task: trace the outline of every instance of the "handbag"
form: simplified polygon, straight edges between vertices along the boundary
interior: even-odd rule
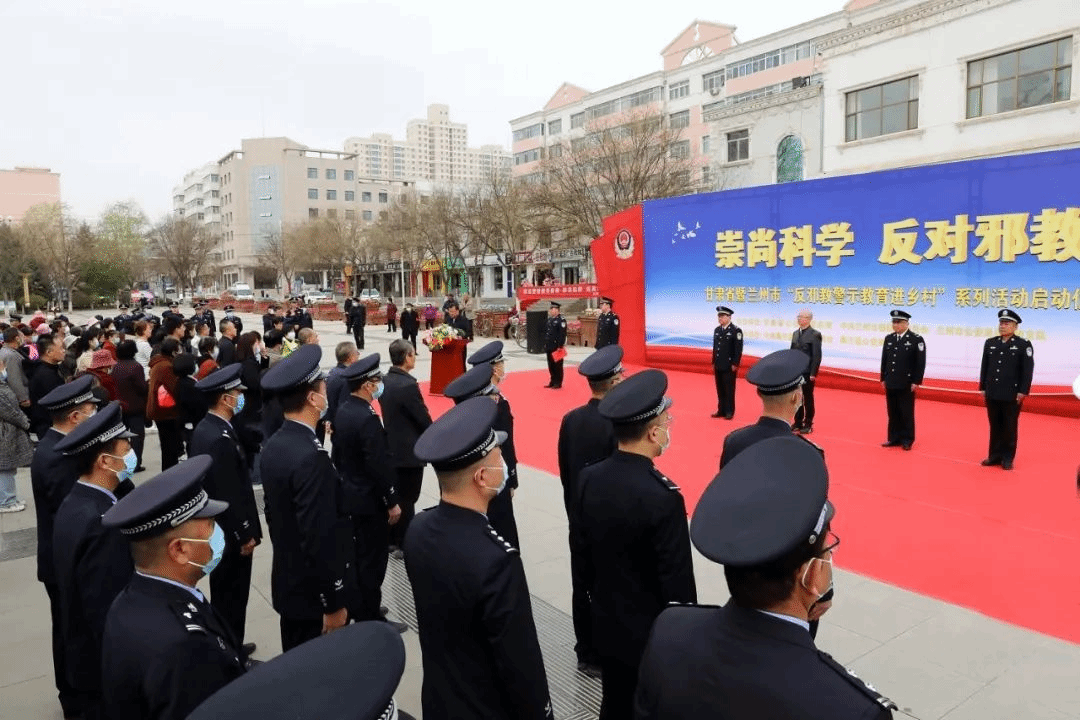
[[[562,361],[566,357],[567,353],[564,347],[560,347],[555,350],[551,354],[553,361],[558,362]]]
[[[157,404],[159,408],[166,409],[175,407],[176,403],[175,399],[169,392],[165,385],[159,385],[157,389]]]

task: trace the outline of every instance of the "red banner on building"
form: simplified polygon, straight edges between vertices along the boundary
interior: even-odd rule
[[[531,285],[520,286],[517,292],[518,298],[523,301],[533,301],[542,299],[565,298],[584,298],[599,297],[598,285],[594,283],[577,283],[575,284]]]

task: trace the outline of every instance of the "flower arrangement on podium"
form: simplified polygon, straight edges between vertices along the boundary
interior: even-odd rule
[[[431,352],[448,349],[452,342],[463,338],[463,333],[457,329],[445,324],[440,324],[433,329],[425,331],[422,336],[422,342],[430,348]]]

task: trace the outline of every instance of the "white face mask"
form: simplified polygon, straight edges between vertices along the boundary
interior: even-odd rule
[[[483,486],[487,489],[493,491],[496,496],[500,494],[506,487],[508,480],[509,473],[508,466],[504,458],[501,461],[501,467],[489,466],[484,466],[484,469],[501,470],[502,478],[500,483],[497,487]]]

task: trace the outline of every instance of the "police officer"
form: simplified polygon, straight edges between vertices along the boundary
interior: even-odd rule
[[[822,457],[810,445],[792,437],[776,437],[754,444],[726,466],[707,488],[694,513],[690,533],[695,546],[708,559],[722,565],[732,599],[724,606],[673,607],[662,612],[655,622],[642,661],[634,717],[640,720],[722,717],[728,720],[755,720],[759,718],[803,718],[807,720],[888,719],[895,706],[814,645],[808,622],[825,611],[819,600],[833,584],[833,554],[840,541],[829,529],[834,510],[827,498],[828,476]]]
[[[578,372],[588,380],[591,396],[586,404],[568,412],[563,418],[559,430],[557,452],[560,478],[563,488],[564,502],[569,526],[573,524],[572,508],[578,482],[578,475],[584,468],[607,458],[617,449],[612,423],[599,413],[599,404],[611,389],[621,381],[623,350],[617,345],[608,345],[593,353],[578,365]],[[578,662],[578,670],[592,677],[600,677],[599,658],[593,644],[591,614],[588,593],[581,570],[581,557],[575,552],[571,536],[572,615],[575,634],[575,651]]]
[[[803,401],[794,418],[794,431],[807,434],[812,433],[816,410],[814,395],[815,384],[822,358],[822,334],[811,326],[813,314],[809,308],[802,308],[797,315],[797,323],[799,327],[793,334],[790,348],[802,351],[810,360],[803,377],[802,392]]]
[[[338,372],[348,385],[349,396],[337,410],[334,426],[334,445],[340,447],[338,455],[342,486],[342,511],[351,517],[355,556],[356,578],[359,590],[355,603],[350,609],[350,616],[359,621],[380,620],[381,587],[386,573],[390,540],[390,527],[400,520],[401,510],[395,485],[396,477],[389,455],[385,429],[371,404],[382,395],[383,387],[379,353],[375,353],[359,359]],[[402,623],[392,623],[399,632],[405,632],[406,626]]]
[[[712,360],[718,400],[717,412],[711,417],[731,420],[735,412],[735,382],[743,350],[743,337],[740,329],[731,322],[732,310],[724,306],[717,306],[718,326],[713,333],[713,351]]]
[[[653,620],[670,602],[695,602],[696,592],[686,518],[686,505],[678,487],[652,464],[671,445],[671,400],[666,397],[667,377],[661,370],[645,370],[616,385],[599,404],[599,413],[613,423],[618,448],[609,458],[583,469],[578,476],[579,498],[571,528],[574,550],[582,559],[582,577],[591,600],[594,643],[601,663],[603,692],[599,720],[614,720],[630,717],[638,674],[637,669]]]
[[[231,304],[227,304],[223,309],[225,318],[232,322],[236,330],[237,337],[243,334],[243,321],[239,316],[235,314],[235,307]]]
[[[53,550],[65,648],[66,678],[76,694],[84,720],[93,720],[104,717],[101,680],[101,640],[107,612],[113,600],[131,577],[132,563],[126,543],[118,531],[102,526],[101,516],[133,487],[130,480],[138,461],[129,441],[134,436],[124,425],[119,402],[112,402],[76,427],[55,445],[55,450],[71,457],[77,479],[57,510],[54,526]]]
[[[505,437],[493,429],[497,406],[487,398],[472,398],[449,410],[421,435],[414,449],[419,460],[433,464],[442,494],[437,506],[416,516],[405,538],[405,563],[415,602],[423,662],[422,708],[425,720],[448,720],[471,717],[493,720],[532,720],[553,718],[546,677],[531,606],[530,595],[519,551],[490,526],[485,516],[491,498],[499,494],[508,480],[499,445]]]
[[[187,720],[294,720],[298,718],[318,718],[322,720],[414,720],[396,705],[393,696],[405,667],[405,648],[400,636],[381,623],[368,622],[352,625],[331,635],[314,640],[235,680],[213,694],[189,715]],[[326,692],[311,692],[311,688],[323,688]]]
[[[262,318],[263,332],[264,334],[275,328],[274,327],[274,323],[276,315],[277,305],[271,305],[267,307],[267,312],[263,314]]]
[[[66,678],[65,659],[59,591],[53,555],[54,518],[61,504],[78,477],[72,458],[55,449],[56,444],[79,425],[95,413],[98,403],[91,391],[92,375],[84,375],[69,383],[57,387],[38,401],[38,407],[49,414],[52,423],[50,428],[42,434],[36,447],[30,470],[37,525],[37,577],[44,585],[49,598],[52,627],[52,646],[55,681],[64,717],[76,717],[81,714],[77,695]]]
[[[216,327],[216,321],[214,312],[206,300],[200,302],[201,316],[202,322],[208,326],[209,330],[210,336],[214,335]]]
[[[561,316],[561,303],[551,301],[548,313],[548,318],[545,330],[544,350],[546,354],[550,380],[546,388],[560,389],[563,381],[563,367],[567,329],[566,319]],[[557,352],[561,357],[554,359]]]
[[[489,521],[494,529],[509,543],[520,550],[519,537],[512,503],[513,491],[517,484],[517,467],[516,452],[513,446],[513,418],[508,404],[501,395],[496,383],[495,366],[489,362],[481,362],[447,385],[443,394],[459,404],[473,397],[487,397],[496,403],[497,412],[493,427],[506,436],[501,444],[502,458],[507,468],[507,481],[505,486],[490,502],[487,513]],[[482,357],[489,355],[491,343],[479,352]]]
[[[923,381],[926,360],[925,341],[919,334],[909,330],[910,313],[895,309],[890,313],[893,330],[884,340],[881,359],[880,379],[885,390],[888,416],[887,440],[881,447],[901,446],[905,451],[910,450],[915,439],[915,422],[914,413],[915,391]]]
[[[135,318],[131,313],[128,304],[122,302],[117,309],[121,312],[114,320],[116,327],[126,335],[133,335]]]
[[[225,531],[214,519],[227,510],[229,504],[211,499],[200,483],[215,462],[207,455],[196,455],[142,484],[105,513],[101,524],[116,530],[129,541],[135,572],[108,612],[102,643],[103,688],[108,718],[182,719],[208,696],[245,672],[245,666],[239,643],[228,622],[208,603],[195,584],[219,565],[225,551]]]
[[[611,345],[619,344],[620,323],[619,316],[612,312],[613,300],[607,297],[602,297],[600,303],[601,312],[597,319],[595,348],[598,350]]]
[[[260,466],[265,496],[265,514],[273,546],[273,562],[271,572],[272,605],[279,615],[283,652],[306,641],[344,626],[347,620],[345,577],[349,569],[351,531],[339,516],[339,476],[328,455],[315,436],[315,427],[328,408],[324,377],[319,365],[322,353],[318,345],[303,345],[264,374],[260,385],[276,395],[284,414],[284,422],[262,448]]]
[[[349,313],[349,321],[356,346],[360,350],[364,350],[364,331],[366,324],[366,305],[357,298],[354,298],[352,307]]]
[[[207,402],[208,412],[193,430],[188,455],[206,455],[214,460],[202,483],[210,497],[227,503],[229,507],[220,514],[217,521],[224,532],[225,546],[222,560],[209,579],[213,607],[226,621],[238,641],[243,644],[254,548],[260,544],[263,535],[246,456],[240,439],[232,424],[233,419],[244,407],[246,389],[241,380],[242,365],[237,363],[217,370],[195,384],[196,389],[202,392]],[[255,651],[254,643],[242,645],[245,657]]]
[[[985,340],[982,356],[979,387],[985,398],[989,423],[989,455],[980,463],[984,466],[1000,465],[1004,470],[1012,470],[1016,450],[1018,433],[1018,420],[1023,401],[1030,392],[1034,370],[1033,347],[1031,342],[1014,334],[1021,319],[1017,313],[1009,309],[1003,309],[998,312],[999,326],[999,336]]]
[[[178,323],[182,323],[183,319],[183,315],[178,312],[179,305],[175,302],[170,302],[168,309],[162,312],[161,316],[163,321],[171,318],[175,319]]]

